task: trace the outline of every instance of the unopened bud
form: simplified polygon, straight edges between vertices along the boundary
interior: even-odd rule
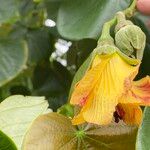
[[[119,22],[118,22],[116,30],[115,38],[116,46],[124,53],[128,56],[134,56],[135,54],[135,57],[141,60],[143,56],[144,49],[145,47],[146,37],[144,33],[141,29],[141,28],[135,25],[130,21],[124,19]]]

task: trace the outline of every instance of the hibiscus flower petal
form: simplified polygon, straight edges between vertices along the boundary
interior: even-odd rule
[[[75,125],[81,124],[85,122],[85,121],[81,112],[79,115],[75,116],[72,120],[72,124]]]
[[[145,106],[150,106],[150,77],[148,76],[144,77],[146,78],[139,79],[141,80],[131,82],[131,88],[128,89],[126,93],[125,92],[121,98],[120,98],[119,102],[122,103],[128,103],[137,104]]]
[[[102,56],[101,59],[101,64],[104,63],[105,63],[105,67],[101,68],[102,69],[101,72],[100,77],[93,91],[94,93],[94,97],[90,105],[86,106],[86,102],[85,104],[82,108],[86,107],[87,108],[83,111],[82,112],[83,118],[88,122],[102,125],[107,124],[109,124],[112,120],[113,114],[115,110],[115,107],[118,103],[118,98],[120,97],[124,90],[124,80],[133,74],[138,68],[137,66],[132,66],[125,62],[119,55],[115,53],[115,55],[114,53],[106,64],[106,58]],[[97,74],[99,73],[98,71]]]
[[[72,120],[72,124],[75,125],[81,124],[85,122],[86,122],[84,118],[83,114],[90,106],[94,97],[94,94],[93,89],[91,93],[89,96],[88,101],[86,101],[86,106],[85,104],[83,108],[82,106],[82,108],[78,115],[74,116],[74,118]]]
[[[92,90],[95,86],[97,82],[100,77],[100,75],[103,69],[102,69],[105,65],[104,63],[100,63],[101,61],[101,60],[97,55],[95,59],[94,59],[92,68],[86,72],[85,76],[77,83],[71,97],[70,103],[74,105],[75,104],[79,104],[77,105],[83,106],[88,99],[90,94]]]
[[[137,105],[131,104],[120,104],[122,103],[118,104],[116,108],[117,112],[120,117],[126,124],[133,125],[139,125],[141,123],[142,117],[142,112],[141,108]]]

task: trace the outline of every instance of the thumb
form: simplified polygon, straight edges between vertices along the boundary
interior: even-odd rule
[[[137,3],[137,9],[142,13],[146,15],[150,15],[150,0],[138,0]]]

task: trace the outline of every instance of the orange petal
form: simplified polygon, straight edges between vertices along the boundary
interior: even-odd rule
[[[72,124],[75,125],[81,124],[85,122],[85,121],[81,112],[79,115],[75,116],[72,120]]]
[[[133,74],[138,68],[130,65],[125,62],[119,55],[115,53],[115,54],[112,55],[109,60],[102,56],[101,59],[101,64],[105,63],[105,67],[101,68],[101,72],[100,77],[97,82],[95,87],[93,90],[93,99],[88,103],[87,101],[83,107],[81,112],[84,119],[88,122],[102,125],[107,124],[109,124],[112,120],[113,114],[115,110],[115,107],[118,103],[118,98],[120,97],[124,90],[124,80]],[[96,73],[99,74],[99,72]],[[86,109],[83,108],[87,107],[86,108]]]
[[[120,102],[117,106],[117,112],[118,114],[126,124],[133,125],[139,125],[141,123],[142,117],[142,112],[141,108],[137,105],[131,104],[120,104]]]
[[[148,76],[142,79],[137,81],[133,81],[131,84],[131,86],[123,95],[120,99],[119,102],[122,103],[130,103],[142,105],[146,106],[150,106],[150,77]]]
[[[74,116],[74,118],[72,120],[72,124],[75,125],[81,124],[85,122],[85,120],[83,116],[83,113],[88,110],[88,109],[92,103],[92,102],[94,98],[94,94],[93,89],[91,93],[89,96],[88,101],[86,101],[86,103],[82,109],[81,109],[80,113],[76,116]]]
[[[81,105],[82,107],[88,99],[91,92],[95,86],[97,82],[100,77],[101,72],[102,72],[106,62],[105,63],[101,63],[100,64],[101,60],[99,57],[96,57],[93,63],[93,67],[89,70],[88,70],[84,76],[76,85],[71,97],[70,103],[74,105],[77,104]]]

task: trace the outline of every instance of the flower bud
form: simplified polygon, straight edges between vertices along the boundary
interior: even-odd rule
[[[141,28],[135,25],[130,21],[124,19],[119,22],[118,23],[116,27],[116,31],[115,38],[116,46],[124,53],[128,56],[134,56],[139,59],[141,60],[143,56],[144,49],[145,47],[146,37],[144,33],[141,29]]]

